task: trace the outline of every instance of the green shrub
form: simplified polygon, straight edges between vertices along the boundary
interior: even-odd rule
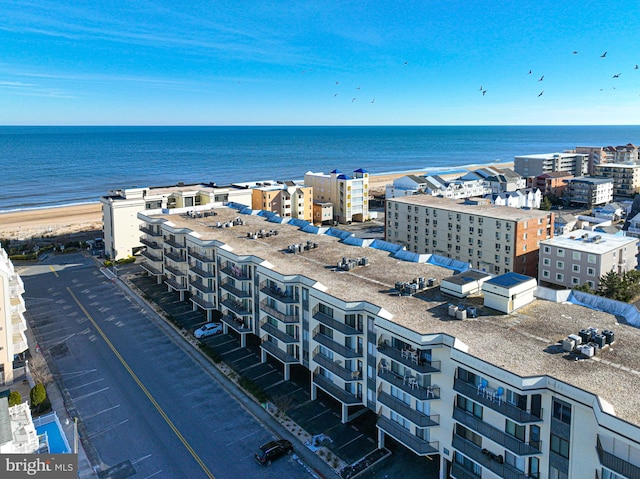
[[[11,391],[9,395],[8,402],[9,407],[11,407],[22,403],[22,399],[21,394],[17,391]]]
[[[249,379],[243,376],[241,376],[238,382],[239,385],[253,396],[260,403],[265,403],[269,398],[265,391],[258,385]]]
[[[46,390],[43,384],[37,383],[31,390],[30,394],[31,406],[35,408],[44,402],[47,397]]]
[[[202,343],[197,344],[201,350],[217,364],[221,362],[222,360],[221,356],[217,353],[214,349],[207,345]]]

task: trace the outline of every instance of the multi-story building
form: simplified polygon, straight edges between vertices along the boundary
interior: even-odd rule
[[[385,198],[391,198],[415,195],[416,194],[426,194],[430,195],[456,199],[483,196],[491,191],[490,187],[484,184],[484,180],[479,179],[471,180],[463,180],[459,179],[451,180],[445,180],[438,176],[422,176],[408,175],[394,180],[392,184],[386,185]]]
[[[593,232],[580,229],[540,242],[539,283],[545,285],[555,285],[571,288],[581,285],[588,284],[594,291],[599,287],[600,279],[603,275],[611,271],[618,273],[623,273],[636,268],[638,249],[636,245],[637,239],[624,236]]]
[[[167,209],[189,207],[196,211],[201,208],[213,204],[222,204],[230,202],[251,206],[252,202],[252,193],[249,189],[239,186],[218,186],[213,183],[207,184],[189,184],[179,183],[173,186],[139,187],[113,190],[99,200],[102,204],[105,253],[108,257],[117,260],[122,259],[135,254],[149,244],[141,243],[139,230],[140,222],[137,217],[137,213],[142,211],[162,208]]]
[[[252,209],[274,212],[283,218],[295,218],[308,221],[312,221],[313,217],[313,201],[312,188],[304,185],[300,185],[292,181],[285,181],[265,184],[261,183],[252,188]]]
[[[8,404],[8,391],[0,393],[0,454],[33,454],[38,452],[40,444],[38,434],[32,418],[30,407],[28,402],[21,403],[10,407]]]
[[[473,268],[493,274],[499,274],[511,271],[537,277],[538,251],[538,242],[553,236],[553,213],[536,210],[517,210],[504,206],[492,205],[485,201],[476,202],[446,199],[420,195],[411,197],[390,199],[386,201],[386,240],[404,246],[410,251],[420,254],[434,254],[469,263]]]
[[[594,166],[594,174],[601,177],[610,178],[613,180],[613,196],[623,196],[632,197],[640,192],[640,164],[630,163],[607,163]]]
[[[570,173],[561,171],[556,172],[551,172],[536,176],[528,177],[527,180],[527,186],[530,188],[536,188],[540,190],[543,197],[551,194],[557,198],[562,198],[568,182],[574,176]]]
[[[613,180],[609,178],[597,177],[575,177],[570,179],[564,192],[564,201],[572,205],[577,205],[587,207],[592,207],[606,204],[613,201]]]
[[[379,448],[390,438],[419,456],[429,456],[440,465],[440,476],[460,479],[529,478],[640,478],[640,378],[635,344],[640,343],[640,329],[617,322],[613,315],[575,305],[538,300],[519,308],[516,317],[481,306],[478,319],[452,320],[448,313],[449,304],[426,290],[416,297],[390,294],[396,280],[407,281],[419,275],[440,281],[451,273],[429,263],[400,261],[401,250],[386,242],[367,248],[347,246],[334,236],[304,233],[296,226],[272,223],[260,215],[244,216],[227,208],[218,208],[215,214],[196,219],[179,211],[138,213],[144,229],[156,232],[163,252],[166,240],[185,253],[185,283],[175,283],[175,260],[162,257],[161,268],[167,267],[171,277],[160,274],[170,288],[182,292],[180,284],[191,290],[194,307],[211,307],[222,320],[226,333],[260,346],[263,360],[277,361],[287,378],[293,368],[309,376],[312,397],[335,402],[341,406],[343,422],[369,409],[376,417]],[[615,332],[615,345],[598,352],[599,360],[569,361],[569,353],[558,353],[563,338],[589,327]],[[496,277],[492,284],[508,290],[510,278]],[[254,236],[259,230],[270,231],[271,235]],[[349,267],[332,267],[342,263],[348,258]],[[207,299],[197,293],[212,294]]]
[[[13,364],[15,357],[28,349],[26,335],[27,325],[24,315],[26,310],[24,300],[22,296],[25,291],[23,281],[15,271],[14,267],[5,250],[0,246],[0,385],[11,385],[14,379]]]
[[[313,200],[317,203],[333,203],[333,219],[340,223],[362,222],[370,219],[368,204],[369,192],[368,188],[369,182],[369,173],[363,169],[354,170],[354,176],[345,175],[338,170],[333,170],[329,174],[308,172],[304,176],[304,184],[313,188]]]
[[[514,159],[514,168],[516,172],[525,177],[536,176],[551,172],[562,171],[568,172],[575,176],[581,176],[589,174],[589,158],[587,154],[582,154],[571,152],[559,153],[540,154],[517,156]]]

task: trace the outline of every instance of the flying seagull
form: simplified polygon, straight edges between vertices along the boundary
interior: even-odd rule
[[[575,55],[576,54],[578,54],[578,52],[576,51],[571,52]]]
[[[539,97],[543,95],[544,91],[544,90],[540,92],[537,96]]]
[[[607,51],[606,51],[599,57],[604,58],[605,58],[607,54]]]
[[[616,74],[614,74],[612,78],[620,78],[618,77],[622,74],[620,73]]]
[[[639,69],[639,68],[638,64],[636,64],[634,69],[637,69],[635,70]]]
[[[371,103],[375,103],[375,98],[373,98],[371,102]]]
[[[532,74],[532,70],[530,69],[528,73],[528,74]]]
[[[540,82],[543,81],[544,77],[544,75],[542,75],[538,81]]]
[[[356,101],[358,99],[354,97],[353,99],[352,97],[352,102]]]
[[[482,90],[482,94],[484,97],[487,91],[486,90]]]

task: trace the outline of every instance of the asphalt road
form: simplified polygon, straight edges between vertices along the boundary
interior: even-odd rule
[[[306,467],[298,461],[295,454],[278,460],[268,467],[260,467],[253,458],[255,449],[273,437],[272,433],[226,391],[208,368],[185,349],[145,307],[133,300],[98,268],[92,260],[79,254],[49,256],[45,261],[18,270],[25,284],[26,316],[44,354],[49,360],[65,396],[70,413],[79,418],[81,438],[91,462],[104,470],[115,466],[120,472],[109,477],[171,478],[205,478],[312,477]]]

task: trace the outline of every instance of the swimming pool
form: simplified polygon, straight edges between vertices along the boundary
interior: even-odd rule
[[[55,412],[45,416],[34,419],[34,423],[38,436],[46,434],[47,441],[50,454],[65,453],[71,453],[70,447],[62,429],[61,425]]]

